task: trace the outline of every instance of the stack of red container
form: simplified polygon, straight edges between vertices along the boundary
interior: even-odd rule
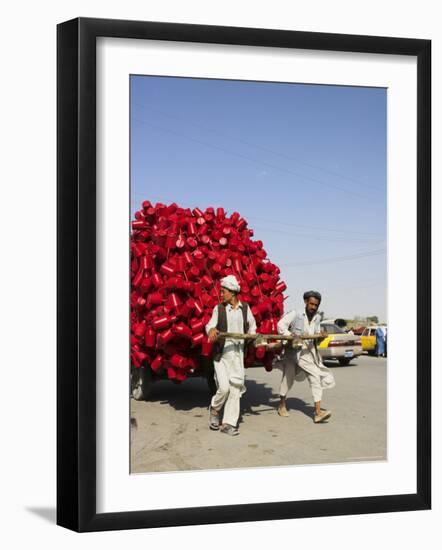
[[[235,275],[241,284],[240,299],[248,303],[252,309],[260,333],[276,333],[276,321],[282,316],[285,284],[279,277],[280,269],[268,260],[262,241],[252,241],[253,230],[249,229],[247,221],[236,212],[227,217],[223,208],[185,209],[174,203],[169,205],[144,201],[132,222],[131,248],[131,361],[135,368],[147,363],[156,373],[167,373],[168,378],[178,381],[184,380],[199,367],[199,356],[211,356],[211,346],[206,336],[205,327],[211,316],[213,309],[220,301],[220,279],[229,274]],[[246,366],[250,366],[256,360],[262,362],[268,371],[272,369],[272,352],[250,346],[246,358]]]

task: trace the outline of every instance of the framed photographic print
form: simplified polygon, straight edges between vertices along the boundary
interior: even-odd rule
[[[58,179],[57,524],[79,532],[427,509],[431,506],[430,233],[431,41],[425,40],[258,29],[80,18],[58,25]]]

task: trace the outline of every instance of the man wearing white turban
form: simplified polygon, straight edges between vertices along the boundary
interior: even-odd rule
[[[210,342],[214,343],[213,357],[214,361],[215,377],[218,390],[212,398],[209,408],[209,428],[230,435],[238,435],[237,425],[240,409],[240,397],[245,392],[244,341],[240,340],[227,339],[218,337],[220,332],[231,332],[256,334],[256,322],[248,304],[239,300],[240,284],[234,275],[229,275],[221,279],[221,294],[223,302],[214,308],[211,319],[206,326],[206,331]],[[224,411],[220,430],[220,411],[224,404]]]

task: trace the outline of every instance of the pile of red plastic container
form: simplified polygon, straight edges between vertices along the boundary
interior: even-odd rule
[[[191,209],[180,208],[176,203],[168,205],[144,201],[132,222],[131,248],[131,362],[136,368],[146,363],[155,371],[177,381],[183,381],[199,367],[199,357],[211,355],[211,345],[206,337],[205,326],[212,314],[213,309],[220,301],[220,279],[229,274],[235,275],[241,286],[240,300],[247,302],[252,309],[260,333],[276,333],[276,321],[282,316],[285,284],[279,277],[280,269],[268,260],[262,241],[252,239],[253,233],[245,219],[235,212],[228,217],[223,208]],[[264,348],[249,346],[245,366],[249,366],[257,360],[271,371],[272,353]]]

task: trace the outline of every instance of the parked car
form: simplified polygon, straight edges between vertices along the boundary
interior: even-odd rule
[[[360,337],[348,333],[337,325],[332,321],[323,321],[321,324],[321,329],[327,332],[327,337],[322,340],[318,347],[318,348],[323,360],[335,359],[339,361],[340,365],[344,366],[349,364],[351,360],[361,355],[362,351],[361,341]]]
[[[361,335],[361,342],[363,351],[369,352],[367,353],[374,356],[376,347],[376,332],[377,326],[369,326],[364,329]]]
[[[369,326],[365,328],[361,336],[362,349],[371,355],[376,355],[376,330],[380,328],[385,332],[386,327],[383,325],[378,325],[376,326]]]

